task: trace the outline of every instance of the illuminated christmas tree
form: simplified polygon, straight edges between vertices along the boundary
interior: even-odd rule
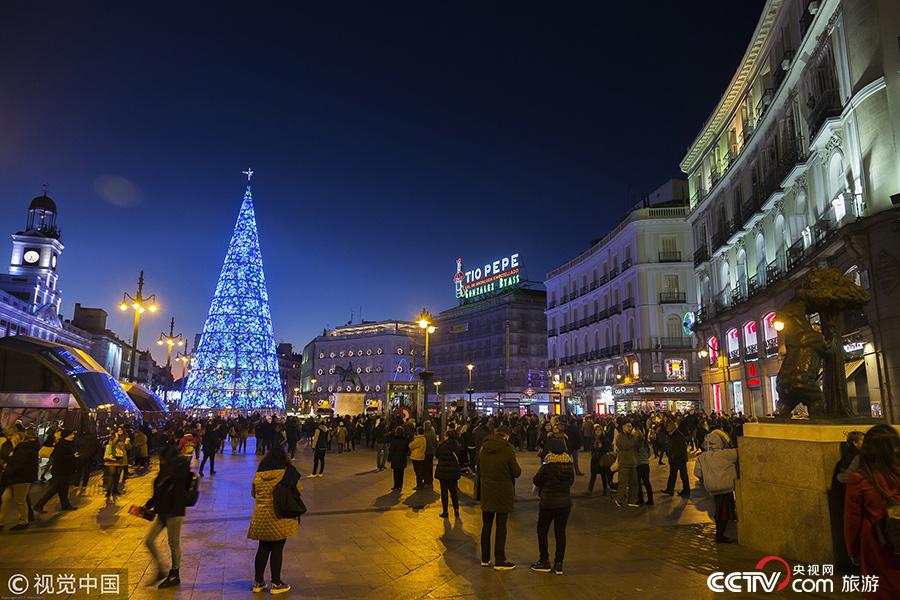
[[[247,170],[248,184],[198,347],[195,352],[182,401],[182,408],[186,410],[204,408],[248,410],[285,409],[261,254],[249,180],[253,170]]]

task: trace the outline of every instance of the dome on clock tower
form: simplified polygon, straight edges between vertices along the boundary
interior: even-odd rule
[[[56,222],[57,214],[57,204],[49,197],[45,191],[41,196],[33,198],[29,206],[26,227],[20,234],[35,235],[51,238],[59,239],[60,235]]]
[[[57,207],[54,201],[45,193],[42,195],[34,198],[29,206],[29,210],[41,210],[56,213],[57,211]]]

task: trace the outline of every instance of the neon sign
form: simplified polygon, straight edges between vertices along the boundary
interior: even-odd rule
[[[470,270],[464,271],[462,258],[457,258],[456,263],[456,273],[453,278],[456,298],[462,302],[472,301],[492,293],[520,284],[520,276],[519,253],[514,253]]]

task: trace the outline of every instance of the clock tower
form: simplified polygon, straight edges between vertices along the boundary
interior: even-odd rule
[[[33,199],[29,205],[27,219],[25,228],[12,236],[12,251],[8,277],[3,277],[3,288],[10,294],[31,305],[33,314],[44,313],[46,317],[58,320],[60,304],[60,293],[57,287],[58,274],[57,270],[59,258],[64,248],[60,240],[60,232],[57,226],[57,207],[54,201],[47,195],[45,190],[44,194]]]

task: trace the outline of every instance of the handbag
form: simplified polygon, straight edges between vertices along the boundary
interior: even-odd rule
[[[299,480],[299,473],[293,467],[287,467],[283,477],[274,488],[272,494],[273,502],[273,506],[276,517],[281,519],[294,518],[299,520],[302,515],[307,512],[307,508],[301,497],[300,493],[296,487]]]

